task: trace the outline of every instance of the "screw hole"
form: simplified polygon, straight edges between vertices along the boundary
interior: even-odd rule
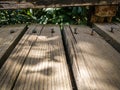
[[[51,32],[51,33],[55,33],[54,29],[52,27]]]
[[[11,34],[15,32],[14,30],[10,30],[10,32]]]
[[[33,30],[32,33],[36,33],[36,30]]]

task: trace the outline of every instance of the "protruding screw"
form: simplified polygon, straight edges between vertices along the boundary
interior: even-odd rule
[[[95,29],[95,28],[92,28],[91,34],[93,37]]]
[[[51,33],[55,33],[54,28],[52,28],[51,31]]]
[[[74,34],[77,34],[77,28],[74,28]]]
[[[110,32],[114,33],[114,30],[113,32],[114,28],[112,26]]]

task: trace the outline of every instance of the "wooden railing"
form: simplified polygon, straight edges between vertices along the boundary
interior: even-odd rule
[[[0,0],[0,9],[11,9],[26,8],[37,8],[52,7],[59,7],[74,6],[84,6],[99,5],[112,5],[119,4],[120,2],[120,0]]]

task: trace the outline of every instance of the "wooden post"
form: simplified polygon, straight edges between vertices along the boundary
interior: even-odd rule
[[[92,27],[91,18],[94,13],[95,9],[95,6],[90,6],[87,14],[87,19],[88,17],[87,24],[88,26]]]

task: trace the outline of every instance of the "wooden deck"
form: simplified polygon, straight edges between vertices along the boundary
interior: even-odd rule
[[[71,65],[72,69],[74,75],[78,90],[119,90],[120,88],[120,54],[106,42],[97,34],[94,31],[93,35],[91,35],[91,31],[92,31],[89,27],[83,26],[65,26],[64,29],[64,34],[66,45],[67,51],[69,55],[71,61]],[[75,28],[77,28],[77,31],[74,31]]]
[[[29,25],[29,27],[25,33],[23,33],[21,37],[20,36],[18,41],[19,41],[14,47],[9,54],[6,59],[5,62],[0,69],[0,90],[120,90],[120,53],[119,53],[109,44],[100,36],[95,32],[91,33],[92,29],[86,26],[77,26],[73,25],[69,26],[64,26],[64,29],[61,35],[60,27],[56,25],[46,25],[32,24],[34,25]],[[7,51],[4,49],[1,46],[4,46],[10,48],[10,45],[6,46],[3,44],[8,42],[10,43],[14,41],[20,34],[20,33],[24,31],[23,28],[24,24],[20,26],[16,26],[13,27],[9,26],[1,27],[0,30],[0,42],[4,42],[5,43],[0,43],[0,49],[3,51]],[[15,32],[10,34],[10,30],[15,30]],[[118,23],[115,24],[118,26]]]
[[[72,90],[72,87],[69,73],[67,64],[64,50],[62,40],[59,26],[50,26],[52,25],[47,26],[35,25],[31,25],[29,28],[29,29],[22,38],[9,57],[3,66],[0,71],[0,90],[12,90],[10,89],[17,90]]]
[[[10,25],[8,26],[4,26],[0,28],[0,68],[2,65],[5,61],[5,60],[9,55],[16,45],[19,40],[25,32],[26,30],[26,25],[13,25],[15,26]]]
[[[120,23],[107,23],[99,24],[95,23],[94,26],[95,27],[95,31],[99,33],[100,35],[104,37],[104,39],[108,42],[119,52],[120,52]],[[112,32],[111,30],[112,28]]]

